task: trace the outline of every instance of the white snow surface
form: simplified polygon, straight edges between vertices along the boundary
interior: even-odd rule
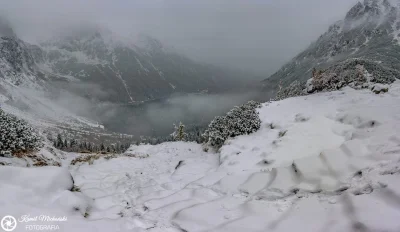
[[[368,90],[354,90],[348,87],[340,91],[322,93],[266,103],[259,110],[263,126],[258,132],[228,140],[218,153],[203,151],[202,145],[185,142],[164,143],[159,145],[147,145],[131,146],[126,153],[131,157],[121,156],[111,160],[99,159],[90,165],[70,166],[68,172],[63,168],[38,168],[0,167],[0,184],[1,188],[0,217],[11,215],[18,217],[25,214],[35,215],[68,216],[68,222],[52,222],[60,226],[60,231],[114,231],[189,232],[210,231],[227,232],[296,231],[400,231],[400,80],[390,86],[388,94],[375,94]],[[71,184],[70,173],[81,192],[70,192]],[[21,221],[15,231],[26,231]]]

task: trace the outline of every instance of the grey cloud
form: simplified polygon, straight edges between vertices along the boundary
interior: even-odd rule
[[[140,33],[150,34],[167,44],[197,60],[205,62],[235,67],[265,75],[270,74],[304,48],[326,30],[329,25],[335,21],[341,19],[356,0],[216,0],[203,0],[199,1],[179,0],[142,0],[132,1],[116,0],[112,1],[100,0],[89,0],[85,1],[75,0],[56,1],[36,0],[20,0],[18,1],[1,1],[0,6],[0,13],[6,15],[14,25],[18,34],[28,41],[33,42],[46,38],[62,31],[66,33],[71,28],[91,23],[106,26],[118,34],[125,36]]]

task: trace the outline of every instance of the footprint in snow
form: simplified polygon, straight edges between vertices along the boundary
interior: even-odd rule
[[[262,160],[256,164],[262,166],[267,166],[272,164],[273,162],[274,164],[274,160],[270,160],[264,159]]]
[[[310,118],[305,116],[301,114],[296,114],[295,117],[295,122],[305,122],[309,120]]]
[[[357,128],[363,129],[366,128],[372,128],[376,127],[380,125],[380,123],[375,120],[368,120],[368,121],[361,123],[358,125],[357,124]]]
[[[388,187],[386,186],[388,185],[380,182],[379,182],[375,184],[367,184],[361,187],[354,190],[353,193],[354,195],[359,196],[357,195],[369,194],[373,192],[375,188],[376,189],[379,189]]]

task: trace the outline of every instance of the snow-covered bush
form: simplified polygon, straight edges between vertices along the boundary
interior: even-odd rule
[[[304,90],[304,84],[302,84],[298,81],[297,80],[293,82],[286,88],[281,88],[277,93],[276,98],[273,100],[282,100],[287,98],[305,95]]]
[[[36,150],[43,146],[42,139],[34,129],[26,122],[17,118],[14,116],[6,113],[0,109],[0,152],[4,153],[5,152],[19,153],[20,152],[27,152]]]
[[[204,136],[206,142],[211,146],[216,147],[221,147],[225,141],[229,136],[229,131],[226,117],[218,116],[214,118],[214,120],[209,124],[208,128],[203,135],[203,138]]]
[[[317,91],[330,91],[337,90],[345,86],[350,86],[354,88],[367,88],[370,83],[390,84],[395,81],[396,77],[400,77],[400,72],[396,70],[386,67],[378,63],[371,61],[359,59],[350,59],[332,66],[325,70],[315,71],[314,69],[312,78],[307,83],[307,92],[310,93]]]
[[[237,136],[247,134],[253,133],[259,129],[261,125],[261,121],[258,113],[256,109],[262,105],[257,102],[251,101],[246,104],[240,106],[236,106],[225,115],[227,116],[219,116],[214,119],[209,125],[203,136],[208,144],[209,145],[217,148],[221,147],[228,138]]]
[[[396,79],[400,77],[400,72],[394,69],[386,67],[379,63],[362,59],[349,59],[331,66],[324,70],[313,69],[312,76],[305,84],[301,84],[297,79],[288,86],[283,88],[281,85],[274,100],[282,100],[290,97],[294,97],[321,91],[331,91],[338,90],[346,86],[349,86],[355,89],[370,88],[376,85],[381,84],[387,85],[393,83]]]

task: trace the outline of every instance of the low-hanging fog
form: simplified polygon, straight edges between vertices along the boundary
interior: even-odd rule
[[[89,89],[93,90],[92,95],[96,94],[103,96],[107,95],[107,92],[103,91],[96,85],[86,84],[77,88],[74,83],[67,87],[62,83],[54,82],[50,91],[46,96],[59,106],[65,109],[69,109],[71,113],[88,118],[102,123],[108,130],[126,134],[152,136],[167,136],[172,133],[175,124],[182,122],[190,129],[197,127],[204,128],[215,116],[224,114],[236,105],[242,104],[251,99],[256,98],[258,93],[254,91],[244,91],[239,93],[199,94],[186,94],[182,93],[174,95],[164,99],[160,99],[136,105],[132,104],[120,104],[113,102],[99,102],[95,100],[90,100],[78,95],[77,92],[83,89]],[[37,107],[35,114],[39,114],[44,110]],[[59,85],[64,85],[64,90],[60,91]]]

